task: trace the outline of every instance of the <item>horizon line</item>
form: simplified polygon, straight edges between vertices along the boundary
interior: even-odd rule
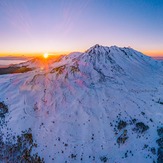
[[[48,52],[48,49],[47,51],[41,52],[0,52],[0,57],[28,57],[41,56],[45,53],[48,53],[48,54],[53,56],[57,55],[55,56],[62,55],[67,55],[73,52],[84,52],[86,50],[82,50],[80,51],[80,50],[64,51],[57,51],[59,52],[50,51]],[[152,57],[163,57],[163,51],[147,51],[143,50],[145,51],[136,50],[144,54],[145,55]]]

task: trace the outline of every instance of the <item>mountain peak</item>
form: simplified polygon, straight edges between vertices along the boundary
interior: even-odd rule
[[[92,53],[93,51],[93,53],[97,51],[98,50],[99,52],[99,50],[104,48],[105,47],[98,44],[95,44],[95,45],[91,47],[87,50],[84,52],[88,53]]]
[[[95,48],[99,48],[101,46],[98,44],[96,44],[92,47]]]
[[[107,47],[109,46],[104,46],[97,44],[95,44],[95,45],[91,47],[87,50],[84,52],[89,53],[91,53],[102,52],[110,50],[116,50],[117,51],[122,49],[122,48],[115,45],[113,46]]]

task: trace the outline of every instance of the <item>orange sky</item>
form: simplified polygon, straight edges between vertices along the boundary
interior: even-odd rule
[[[37,53],[28,53],[24,52],[20,53],[21,52],[15,53],[8,52],[10,53],[4,52],[6,53],[0,53],[0,57],[14,56],[17,57],[15,56],[22,57],[34,57],[32,56],[36,57],[39,56],[43,56],[44,52]],[[46,52],[44,53],[48,53],[50,55],[57,55],[55,56],[62,55],[69,54],[69,52],[54,52],[56,53],[52,52]]]
[[[154,57],[162,57],[163,55],[163,51],[143,51],[142,53],[149,56]]]

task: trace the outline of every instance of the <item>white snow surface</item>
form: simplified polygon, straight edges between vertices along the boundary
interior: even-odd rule
[[[73,53],[63,57],[59,60],[46,65],[46,61],[40,65],[35,59],[18,65],[36,68],[32,71],[24,73],[4,75],[0,75],[0,101],[4,101],[10,110],[5,116],[6,127],[1,126],[0,129],[3,134],[4,141],[9,134],[18,135],[22,132],[31,128],[34,140],[38,145],[35,152],[44,159],[46,163],[63,163],[67,161],[67,163],[77,162],[88,163],[102,162],[102,157],[107,157],[106,162],[113,163],[152,163],[157,160],[157,154],[152,154],[150,148],[158,148],[156,141],[158,139],[157,128],[163,126],[163,106],[157,102],[163,97],[163,65],[161,61],[157,61],[131,48],[120,48],[115,46],[107,47],[95,45],[83,53]],[[142,122],[150,128],[142,133],[134,130],[136,122]],[[125,129],[127,132],[127,139],[125,143],[119,144],[117,142],[118,137],[122,135]],[[127,126],[122,129],[117,129],[119,120],[127,122]],[[143,148],[146,143],[148,148]],[[127,157],[124,156],[128,150]],[[132,119],[136,119],[135,124]]]

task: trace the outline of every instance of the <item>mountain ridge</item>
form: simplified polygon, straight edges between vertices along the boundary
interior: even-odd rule
[[[162,73],[163,67],[162,63],[144,55],[130,48],[106,47],[95,45],[87,50],[83,53],[73,53],[67,56],[63,56],[53,61],[45,60],[40,64],[36,64],[42,60],[33,60],[18,65],[34,68],[32,70],[25,73],[18,74],[0,75],[0,110],[1,114],[0,121],[1,122],[0,131],[2,136],[0,145],[5,147],[0,149],[0,160],[3,161],[8,157],[8,161],[16,160],[22,155],[24,150],[28,153],[22,161],[30,160],[50,163],[57,162],[116,162],[120,163],[127,162],[137,163],[136,162],[151,163],[156,162],[161,163],[163,158],[162,147],[163,113],[162,109],[163,81]],[[23,142],[21,146],[19,139]],[[13,139],[14,135],[17,138]]]

